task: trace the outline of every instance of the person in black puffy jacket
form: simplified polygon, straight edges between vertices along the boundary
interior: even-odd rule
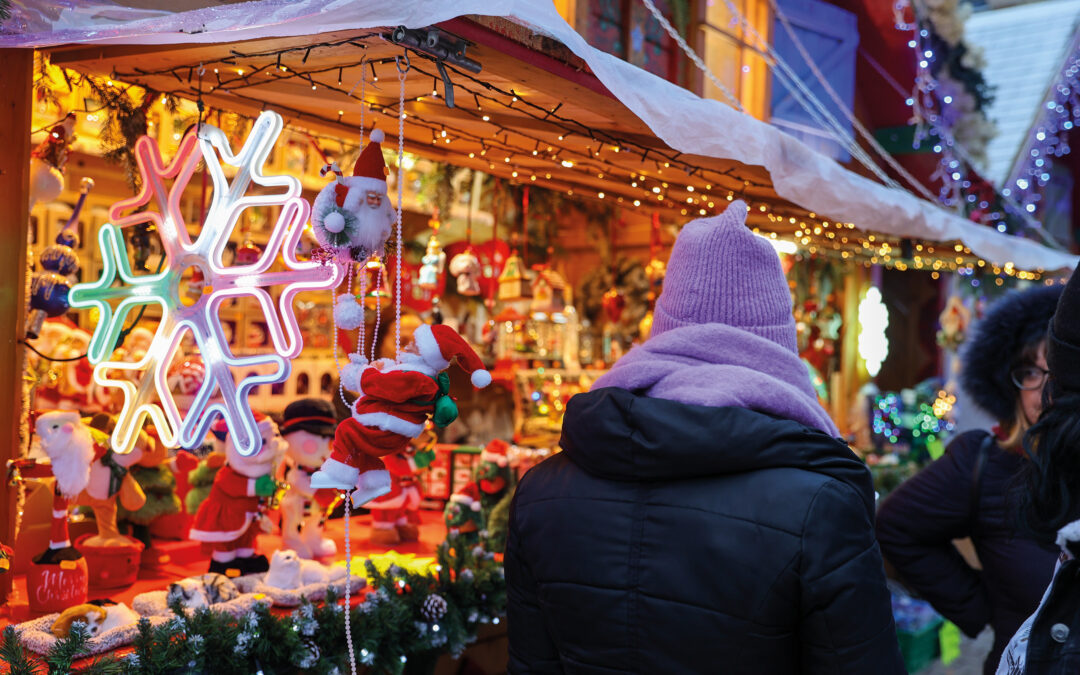
[[[963,433],[950,442],[945,455],[904,483],[881,504],[877,517],[877,535],[883,553],[904,583],[931,603],[937,611],[967,634],[975,637],[989,624],[994,630],[994,644],[984,664],[984,673],[994,673],[1005,645],[1019,626],[1036,607],[1052,575],[1057,554],[1055,547],[1025,534],[1019,526],[1020,477],[1027,463],[1022,446],[1023,434],[1040,416],[1042,390],[1047,378],[1046,349],[1047,326],[1062,290],[1060,286],[1042,286],[1011,293],[995,303],[977,325],[963,352],[962,385],[978,405],[1000,421],[995,433],[980,430]],[[972,569],[951,542],[970,536],[982,569]]]
[[[714,673],[737,674],[837,673],[893,675],[904,674],[880,555],[873,533],[874,495],[868,470],[844,444],[814,395],[805,366],[797,357],[789,292],[776,253],[744,226],[746,206],[736,200],[722,216],[690,222],[676,240],[649,341],[631,351],[589,391],[568,401],[560,452],[525,474],[514,497],[505,562],[511,673]]]

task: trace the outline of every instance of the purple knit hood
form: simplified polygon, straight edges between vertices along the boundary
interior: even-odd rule
[[[807,368],[798,355],[790,292],[777,255],[770,245],[745,227],[746,205],[736,200],[720,216],[688,222],[678,236],[668,263],[663,291],[656,304],[651,338],[619,359],[610,372],[597,380],[594,387],[612,387],[643,392],[645,396],[698,405],[742,407],[792,420],[839,437],[838,429],[818,402]]]

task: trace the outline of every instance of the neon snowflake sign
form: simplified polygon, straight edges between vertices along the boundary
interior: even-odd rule
[[[114,204],[98,236],[104,267],[99,280],[74,286],[69,295],[71,307],[97,309],[100,316],[88,352],[97,385],[120,388],[125,398],[110,441],[115,452],[130,453],[147,418],[165,445],[190,447],[200,443],[218,413],[224,417],[234,444],[243,455],[251,455],[261,449],[261,437],[246,397],[255,386],[286,381],[303,345],[292,302],[300,291],[335,288],[342,274],[338,265],[296,260],[295,252],[311,209],[295,176],[263,176],[262,168],[284,125],[279,114],[265,111],[257,118],[240,152],[234,155],[223,131],[205,124],[199,133],[186,135],[169,166],[165,166],[156,142],[146,136],[138,139],[135,149],[144,188],[138,196]],[[240,296],[256,300],[265,317],[275,353],[239,357],[232,354],[218,318],[222,303]],[[280,212],[261,257],[252,264],[225,267],[221,256],[244,209],[259,206],[280,206]],[[205,378],[186,413],[181,413],[167,385],[167,373],[186,333],[192,334],[205,366]],[[137,362],[111,361],[115,344],[129,315],[143,305],[159,305],[162,316],[146,355]],[[160,234],[165,259],[162,271],[152,275],[133,275],[120,228],[151,222]],[[181,213],[180,200],[185,188],[203,159],[213,182],[213,195],[201,230],[193,242]],[[201,272],[206,284],[203,295],[188,306],[181,299],[181,283],[186,271]],[[274,194],[246,194],[252,182],[262,187],[284,189]],[[223,163],[238,169],[230,184],[224,173]],[[287,270],[272,272],[271,266],[279,254]],[[268,288],[283,285],[276,306]],[[271,372],[251,374],[268,366]],[[166,187],[165,179],[173,179],[171,189]],[[146,211],[131,212],[146,205]]]

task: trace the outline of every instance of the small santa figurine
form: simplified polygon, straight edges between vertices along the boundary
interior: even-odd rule
[[[413,444],[409,452],[396,452],[383,457],[383,461],[390,475],[392,486],[389,492],[368,502],[366,506],[371,512],[373,520],[371,541],[375,544],[390,545],[418,540],[420,520],[419,509],[422,497],[417,476],[418,468],[411,451],[417,444]],[[427,433],[433,436],[434,432],[428,428]],[[416,440],[423,445],[422,438]]]
[[[313,203],[311,217],[312,229],[316,239],[323,248],[344,253],[357,262],[361,262],[382,250],[396,219],[396,213],[387,196],[387,170],[381,147],[384,135],[381,130],[376,129],[371,132],[370,141],[357,157],[351,176],[343,176],[336,163],[325,166],[322,173],[335,173],[335,180],[320,191]]]
[[[353,503],[359,505],[390,492],[393,486],[391,476],[381,458],[406,449],[411,440],[422,435],[429,415],[436,426],[444,427],[457,418],[457,408],[449,394],[449,375],[444,372],[454,360],[468,373],[474,387],[482,388],[491,383],[491,377],[479,357],[461,335],[448,326],[423,324],[414,331],[412,343],[404,349],[398,362],[385,358],[369,364],[351,363],[343,369],[342,384],[359,395],[353,407],[352,417],[342,422],[336,432],[331,456],[311,478],[312,487],[354,490]]]
[[[285,473],[285,480],[289,488],[281,503],[283,544],[303,558],[331,557],[338,551],[334,541],[323,536],[326,510],[333,504],[337,496],[336,491],[311,488],[311,476],[330,455],[330,447],[337,425],[333,404],[325,400],[314,398],[303,398],[290,403],[284,410],[281,432],[288,446],[287,455],[289,466]]]
[[[270,532],[270,522],[263,514],[270,500],[276,493],[278,485],[272,476],[276,462],[284,452],[286,445],[272,419],[256,411],[255,416],[262,441],[260,449],[252,455],[243,456],[234,445],[223,420],[219,420],[213,427],[214,435],[225,441],[226,462],[216,474],[210,493],[199,506],[189,537],[203,543],[203,549],[211,553],[212,560],[208,571],[229,575],[229,569],[245,574],[268,571],[269,563],[265,556],[255,554],[256,535],[259,531]]]

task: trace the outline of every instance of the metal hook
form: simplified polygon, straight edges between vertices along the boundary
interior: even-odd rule
[[[395,56],[395,63],[399,73],[403,75],[407,73],[410,70],[411,66],[408,54],[407,52],[400,56]],[[403,70],[401,65],[403,59],[405,66]]]

